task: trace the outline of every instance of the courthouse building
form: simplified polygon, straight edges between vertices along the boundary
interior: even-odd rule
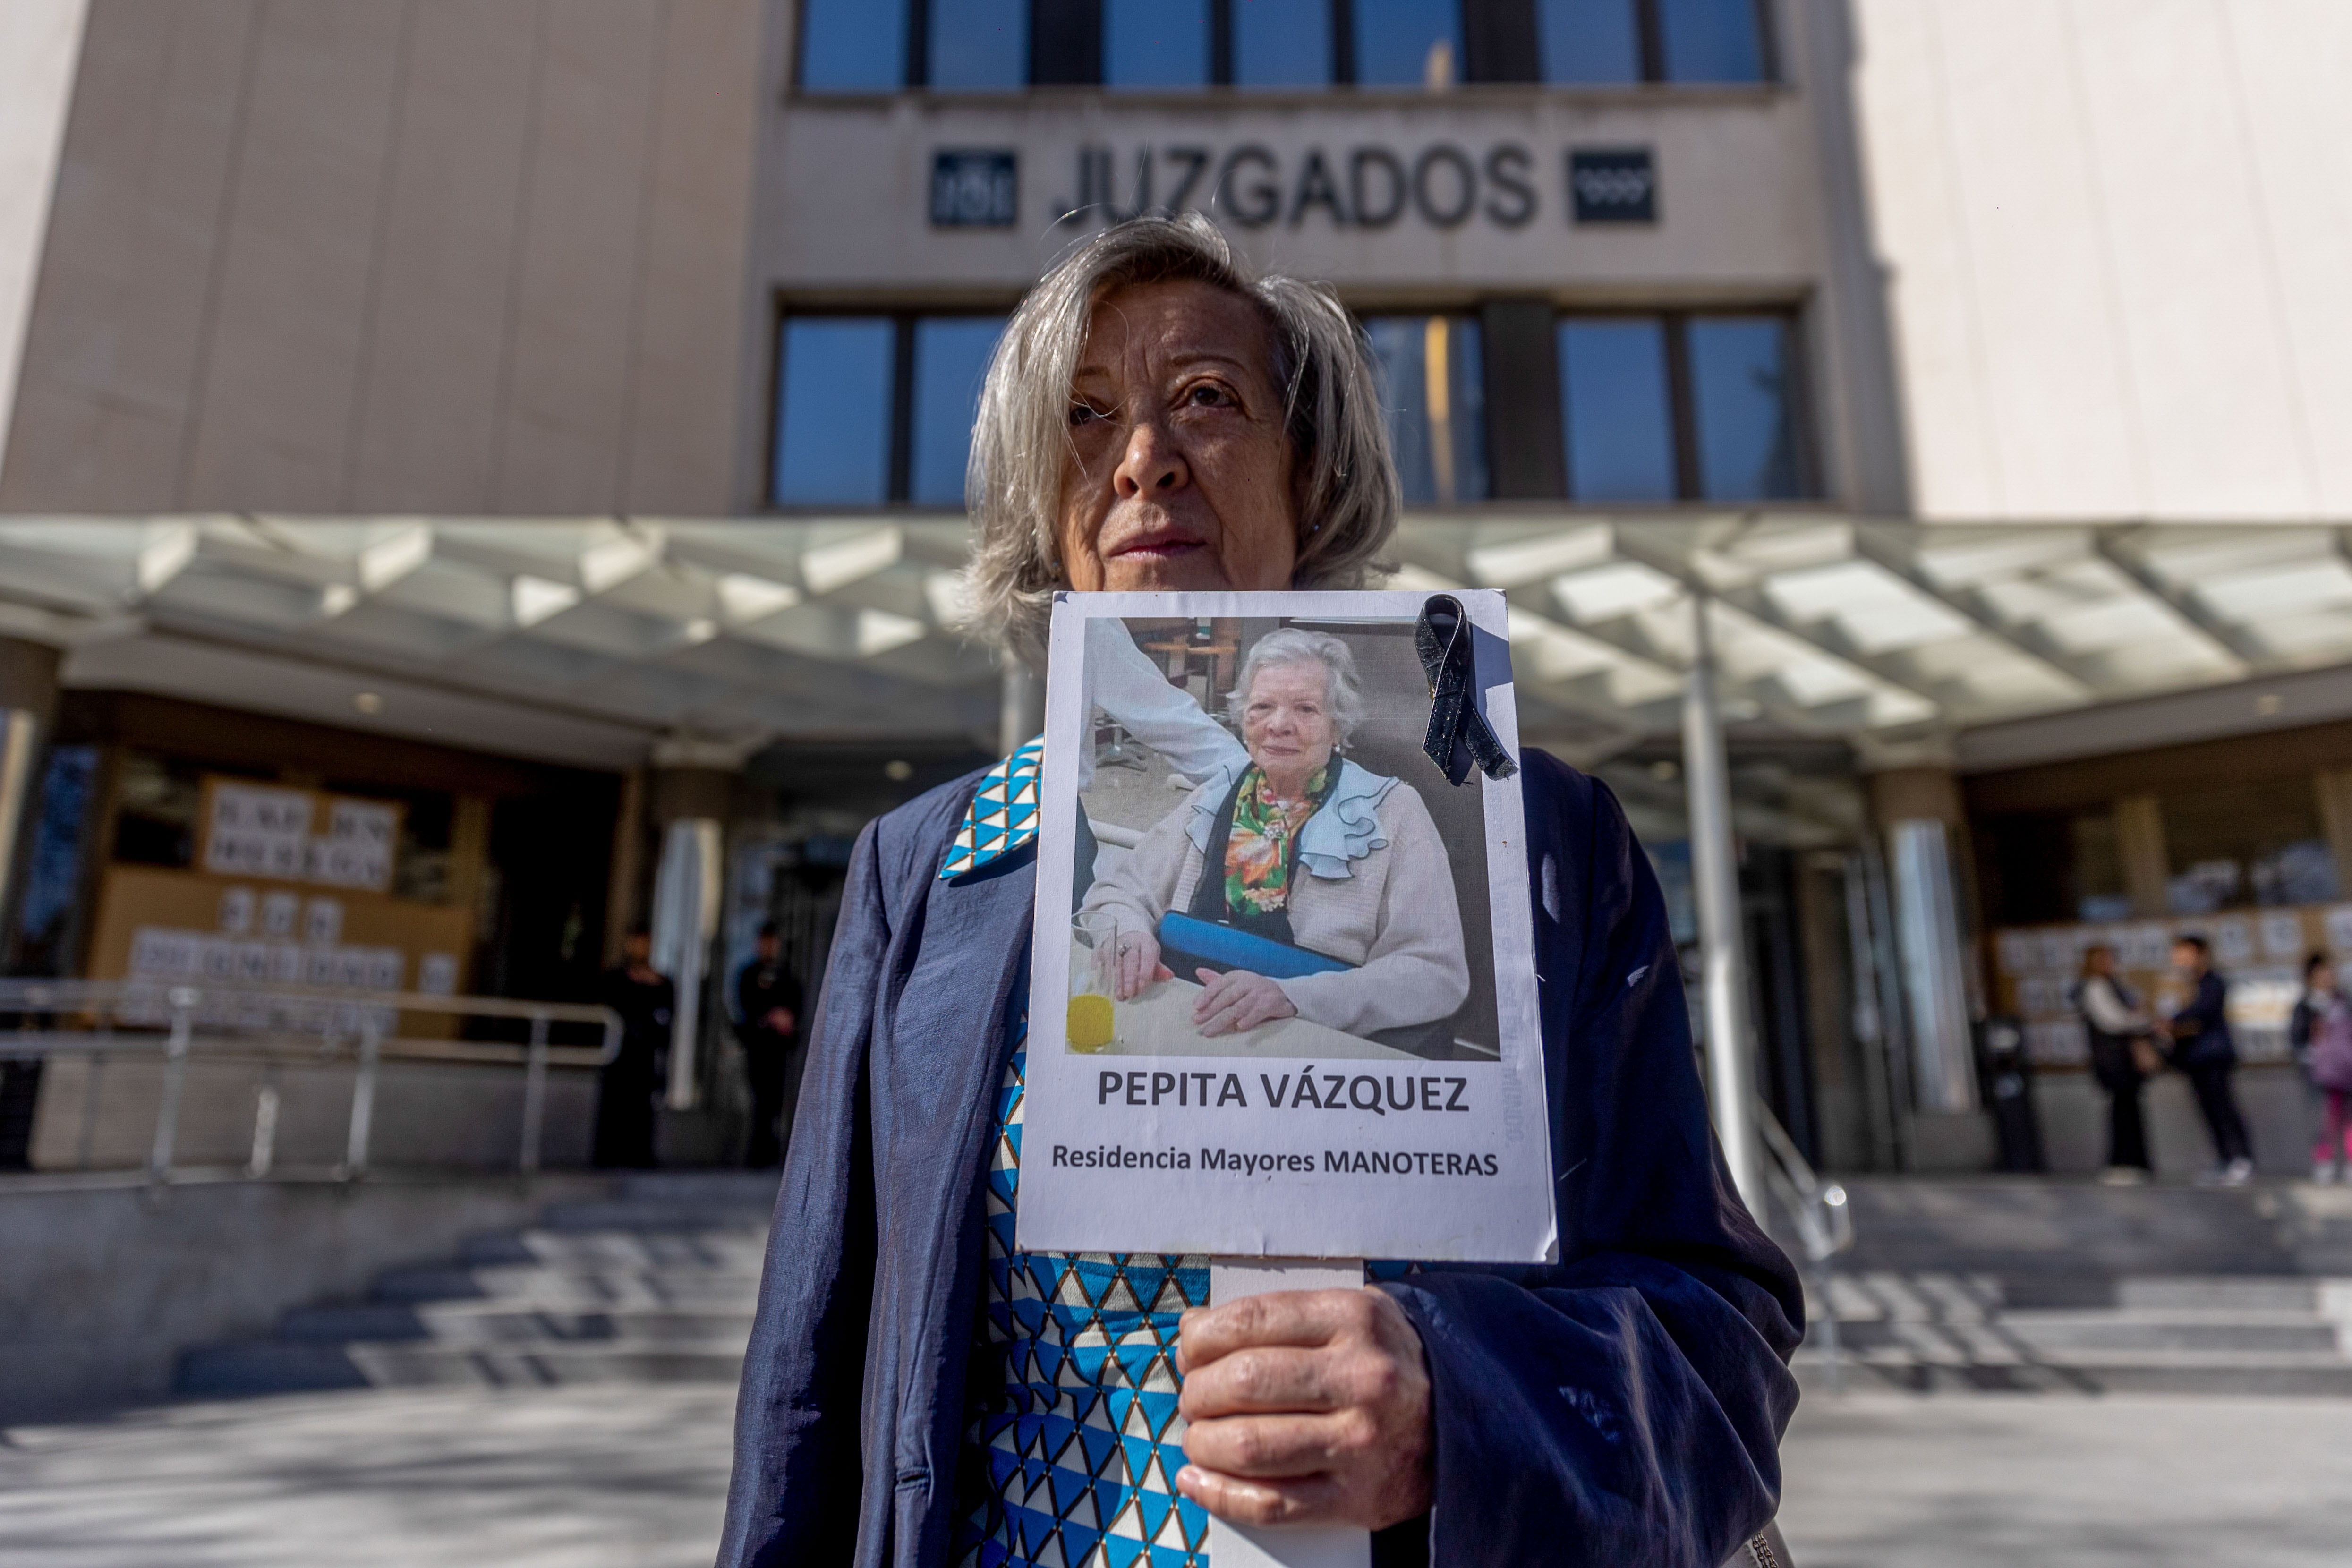
[[[2083,1169],[2100,1153],[2064,984],[2095,931],[2150,982],[2170,931],[2205,930],[2238,984],[2261,1154],[2279,1169],[2302,1159],[2281,1027],[2301,953],[2352,938],[2352,174],[2342,96],[2352,8],[2311,0],[17,0],[0,21],[0,775],[11,967],[109,978],[196,960],[227,880],[341,900],[346,983],[582,996],[630,921],[660,912],[666,952],[730,970],[768,916],[815,963],[851,837],[872,813],[997,754],[1034,694],[955,632],[971,402],[1005,312],[1057,253],[1109,220],[1150,210],[1207,212],[1257,264],[1330,283],[1380,356],[1408,506],[1395,582],[1507,590],[1523,731],[1611,782],[1659,862],[1681,937],[1691,937],[1678,722],[1699,613],[1723,661],[1761,1085],[1798,1142],[1832,1167],[1960,1167],[1990,1157],[1970,1035],[1987,1015],[2023,1021],[2053,1160]],[[269,803],[299,796],[315,845],[269,869]],[[2184,1104],[2159,1097],[2159,1158],[2178,1169],[2204,1159]],[[723,1099],[712,1049],[675,1098]]]

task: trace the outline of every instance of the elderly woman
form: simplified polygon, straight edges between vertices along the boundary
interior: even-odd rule
[[[1081,1563],[1208,1563],[1208,1513],[1247,1523],[1339,1523],[1374,1529],[1376,1550],[1443,1563],[1714,1566],[1774,1512],[1801,1300],[1792,1270],[1741,1206],[1712,1142],[1663,902],[1646,861],[1606,789],[1537,752],[1521,757],[1559,1263],[1504,1269],[1436,1266],[1365,1289],[1285,1292],[1213,1304],[1205,1258],[1032,1256],[1014,1250],[1034,842],[973,830],[981,811],[1034,783],[1037,742],[986,771],[924,795],[870,825],[856,847],[813,1038],[739,1404],[735,1465],[720,1565]],[[969,487],[977,531],[971,585],[982,620],[1007,647],[1034,658],[1055,590],[1255,590],[1355,587],[1394,529],[1399,496],[1364,341],[1334,300],[1299,281],[1250,276],[1205,221],[1136,219],[1081,245],[1034,288],[1010,322],[983,389]],[[1152,1402],[1181,1383],[1176,1414]]]
[[[1210,777],[1089,891],[1079,914],[1092,931],[1116,931],[1115,948],[1100,948],[1122,1001],[1176,972],[1203,984],[1192,1017],[1202,1035],[1234,1034],[1292,1015],[1360,1036],[1445,1019],[1464,1002],[1469,984],[1451,867],[1427,808],[1409,784],[1370,773],[1339,755],[1360,716],[1361,690],[1349,647],[1337,637],[1285,626],[1260,638],[1244,657],[1230,702],[1248,760]],[[1223,967],[1160,942],[1161,919],[1171,910],[1342,963],[1349,970],[1271,978],[1239,965]]]

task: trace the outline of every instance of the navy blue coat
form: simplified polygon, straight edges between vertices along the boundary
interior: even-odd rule
[[[2172,1018],[2176,1026],[2185,1022],[2196,1025],[2194,1030],[2176,1031],[2175,1060],[2183,1067],[2202,1067],[2232,1063],[2238,1059],[2226,1012],[2226,984],[2220,975],[2209,971],[2200,977],[2193,997]]]
[[[1801,1297],[1792,1268],[1740,1205],[1712,1138],[1664,906],[1651,868],[1606,786],[1532,751],[1524,773],[1561,1262],[1548,1267],[1440,1267],[1386,1286],[1421,1332],[1433,1385],[1436,1479],[1428,1544],[1436,1568],[1542,1564],[1714,1568],[1776,1511],[1777,1444],[1797,1398],[1785,1362],[1801,1337]],[[856,847],[812,1043],[744,1373],[719,1568],[937,1568],[945,1562],[982,1272],[982,1178],[1014,1016],[1025,1003],[1034,847],[950,883],[937,874],[980,775],[932,791],[869,826]]]

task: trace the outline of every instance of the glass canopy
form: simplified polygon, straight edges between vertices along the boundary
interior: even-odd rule
[[[187,637],[290,661],[410,679],[679,734],[765,738],[986,733],[996,721],[998,677],[992,655],[957,636],[965,530],[959,521],[869,514],[811,520],[294,518],[275,516],[0,518],[0,632],[74,647],[121,638]],[[2336,528],[2231,525],[1919,525],[1806,512],[1640,518],[1488,509],[1472,516],[1412,515],[1393,549],[1395,587],[1497,587],[1511,603],[1523,731],[1577,756],[1674,733],[1696,603],[1704,602],[1724,674],[1727,720],[1759,735],[1898,742],[1998,721],[2352,661],[2352,542]]]

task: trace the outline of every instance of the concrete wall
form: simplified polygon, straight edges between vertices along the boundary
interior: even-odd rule
[[[168,1395],[180,1351],[195,1344],[268,1335],[288,1309],[314,1301],[363,1299],[376,1276],[388,1268],[450,1259],[468,1237],[525,1226],[544,1202],[602,1192],[606,1183],[590,1177],[554,1177],[527,1192],[512,1181],[369,1182],[354,1187],[246,1182],[173,1188],[156,1203],[137,1187],[34,1191],[0,1184],[0,1425],[55,1418]]]
[[[476,513],[732,510],[746,255],[762,4],[746,0],[92,0],[0,491],[0,510]]]
[[[1916,511],[1925,517],[2019,520],[2090,518],[2344,520],[2352,508],[2352,128],[2343,76],[2352,55],[2352,6],[2322,0],[1819,0],[1813,8],[1850,5],[1856,45],[1853,77],[1874,245],[1888,275]]]
[[[44,243],[87,0],[14,0],[0,9],[0,464],[5,464],[10,416],[34,283]]]

